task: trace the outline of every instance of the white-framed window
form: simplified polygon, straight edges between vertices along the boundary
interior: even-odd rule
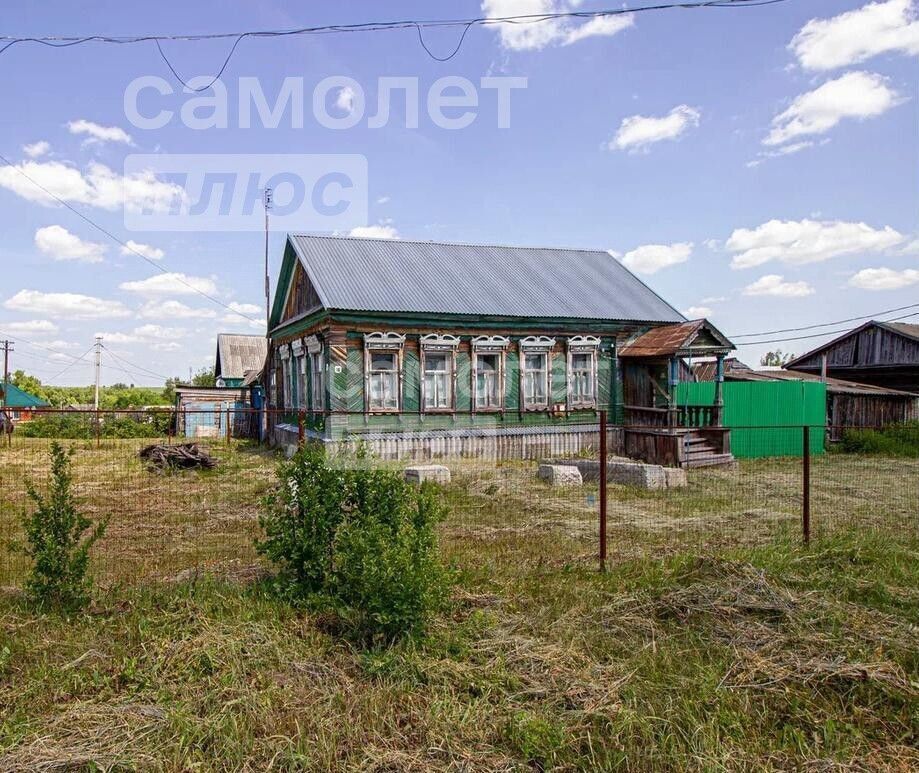
[[[305,363],[303,343],[302,340],[297,340],[291,343],[292,364],[291,371],[291,396],[292,408],[299,409],[304,407],[305,398],[304,394],[305,378]]]
[[[556,340],[545,336],[530,336],[519,340],[521,375],[521,394],[522,406],[524,410],[548,410],[551,398],[551,352]]]
[[[502,336],[479,336],[472,340],[472,382],[475,410],[499,411],[504,409],[505,380],[505,356],[509,340]]]
[[[283,408],[288,410],[294,407],[291,377],[293,370],[291,359],[290,345],[284,344],[278,350],[280,358],[282,387],[283,393]]]
[[[405,336],[393,333],[374,333],[365,335],[365,397],[367,410],[371,412],[384,412],[397,411],[401,409],[402,359]]]
[[[305,340],[310,378],[309,406],[312,411],[325,411],[324,355],[322,342],[317,335],[309,335]]]
[[[600,342],[599,338],[592,336],[576,336],[568,339],[568,356],[567,360],[568,374],[568,399],[569,407],[596,407],[598,402],[597,388],[598,382],[598,358]]]
[[[450,410],[454,407],[455,397],[455,352],[460,340],[457,336],[429,334],[419,337],[422,376],[421,383],[422,409],[426,411]]]

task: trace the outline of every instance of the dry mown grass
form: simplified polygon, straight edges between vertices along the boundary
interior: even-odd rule
[[[649,492],[610,486],[610,573],[596,573],[597,486],[554,490],[534,480],[534,464],[453,464],[454,481],[444,492],[451,514],[443,529],[443,553],[459,572],[454,604],[424,642],[363,652],[329,634],[320,621],[261,593],[252,545],[261,497],[273,482],[274,457],[247,447],[212,445],[222,462],[216,471],[160,476],[147,473],[134,458],[138,441],[118,441],[99,449],[79,442],[74,460],[78,494],[93,516],[112,515],[110,530],[93,559],[107,585],[89,612],[71,621],[32,613],[13,590],[0,593],[0,770],[517,770],[524,769],[717,770],[911,770],[919,768],[919,591],[919,462],[830,456],[814,460],[813,521],[820,539],[809,551],[798,547],[800,460],[745,461],[738,470],[696,470],[685,491]],[[25,503],[23,479],[45,475],[44,442],[0,450],[0,535],[9,536]],[[23,567],[3,558],[1,586],[15,583]]]
[[[919,663],[914,640],[919,617],[919,542],[835,539],[812,551],[786,546],[656,561],[623,562],[607,575],[577,568],[513,564],[500,560],[500,547],[480,546],[482,561],[461,572],[453,605],[424,642],[362,652],[324,632],[320,621],[261,594],[257,586],[211,580],[125,595],[105,594],[89,613],[72,621],[35,616],[10,595],[0,599],[0,770],[147,769],[180,770],[491,770],[552,769],[910,770],[919,764]]]

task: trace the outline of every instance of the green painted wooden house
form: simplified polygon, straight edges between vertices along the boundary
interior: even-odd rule
[[[631,414],[648,420],[647,431],[663,433],[680,417],[658,398],[669,393],[674,369],[665,364],[694,353],[723,357],[733,346],[706,321],[691,323],[605,251],[461,244],[289,234],[270,317],[267,380],[270,433],[278,443],[293,443],[299,433],[327,441],[364,439],[395,456],[475,455],[497,442],[506,457],[578,450],[597,443],[597,412],[607,409],[611,421],[622,424],[628,412],[623,395],[635,393],[623,374],[640,374],[645,389],[633,399],[647,401],[648,413]],[[674,330],[672,351],[649,354],[639,347],[625,369],[621,351],[659,327]],[[616,437],[624,448],[624,431]]]

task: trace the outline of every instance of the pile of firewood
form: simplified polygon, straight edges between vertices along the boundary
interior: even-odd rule
[[[170,469],[179,469],[200,468],[211,469],[217,465],[217,461],[195,443],[184,443],[186,444],[169,445],[155,444],[144,447],[139,452],[139,458],[147,463],[148,469],[152,471],[164,471]]]

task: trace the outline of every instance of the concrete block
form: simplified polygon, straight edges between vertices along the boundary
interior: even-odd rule
[[[405,468],[404,475],[406,481],[415,484],[420,484],[427,481],[431,481],[440,484],[446,484],[450,483],[451,475],[449,468],[442,465],[414,465]]]
[[[546,464],[544,463],[539,465],[537,474],[540,479],[546,481],[552,486],[580,486],[583,482],[581,472],[576,465],[554,464]]]
[[[646,490],[661,490],[687,486],[686,470],[642,463],[630,459],[610,458],[607,463],[607,482],[616,484],[632,486]],[[594,482],[599,480],[600,464],[598,460],[564,459],[547,460],[545,464],[577,467],[584,481]]]

